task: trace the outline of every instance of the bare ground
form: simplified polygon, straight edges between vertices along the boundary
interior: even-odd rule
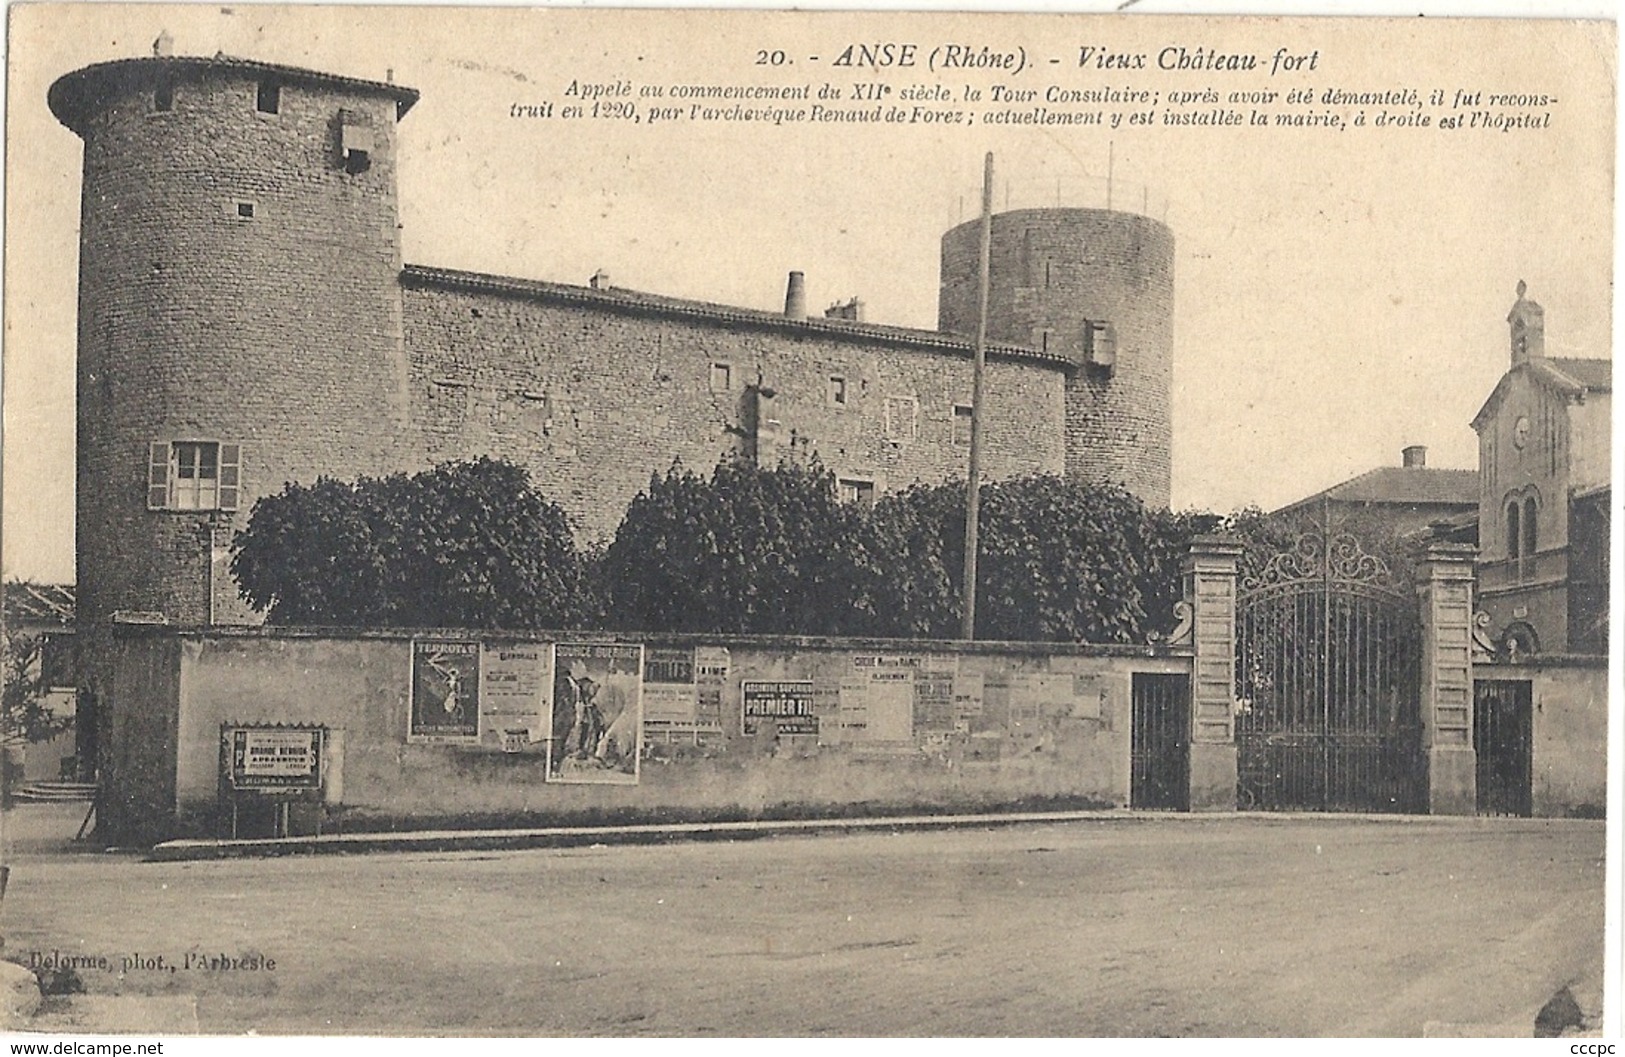
[[[57,808],[23,808],[40,814],[10,827],[13,868],[3,907],[6,957],[26,961],[31,951],[107,957],[111,969],[79,974],[106,1009],[136,1009],[135,996],[163,996],[153,1008],[193,1007],[202,1032],[275,1034],[1255,1036],[1490,1034],[1525,1026],[1560,986],[1601,975],[1605,825],[1586,821],[1146,816],[1031,827],[566,850],[171,863],[62,851],[60,842],[30,835],[66,816]],[[168,970],[188,954],[272,957],[271,971]],[[38,1026],[69,1026],[70,998]],[[136,955],[165,958],[164,968],[123,968]],[[97,1027],[145,1030],[135,1022]]]

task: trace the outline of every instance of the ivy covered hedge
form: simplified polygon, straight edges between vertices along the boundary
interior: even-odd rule
[[[273,623],[496,628],[600,627],[618,630],[952,638],[959,634],[965,497],[963,483],[920,485],[882,497],[871,509],[838,501],[833,474],[816,465],[758,466],[726,459],[707,476],[676,466],[654,478],[631,503],[613,540],[590,554],[577,550],[563,510],[534,490],[523,468],[484,458],[419,473],[346,483],[325,479],[260,499],[237,540],[232,567],[244,598]],[[1173,624],[1180,559],[1192,535],[1218,527],[1219,517],[1150,509],[1121,488],[1036,476],[985,485],[981,500],[977,638],[1040,641],[1139,642]]]

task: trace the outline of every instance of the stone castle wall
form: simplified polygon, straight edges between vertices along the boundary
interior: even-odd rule
[[[394,169],[395,102],[387,96],[297,85],[280,85],[278,113],[261,113],[255,108],[259,79],[248,71],[159,84],[160,69],[106,82],[114,91],[80,128],[85,143],[80,247],[77,536],[80,620],[105,620],[115,610],[156,611],[183,623],[209,620],[211,584],[224,575],[223,553],[255,496],[279,490],[285,481],[381,472],[396,465],[405,421],[403,356],[397,276],[401,267]],[[237,514],[152,510],[147,507],[149,444],[168,441],[215,441],[243,446],[243,498]],[[345,112],[375,133],[371,168],[347,173],[338,155],[337,120]],[[214,590],[218,619],[231,619],[235,590]],[[168,89],[169,110],[157,109],[154,92]]]
[[[877,493],[964,475],[970,451],[963,421],[956,434],[955,406],[971,403],[971,363],[968,349],[924,338],[882,340],[862,326],[843,327],[749,314],[733,320],[651,312],[639,298],[538,284],[480,287],[411,268],[405,278],[405,335],[411,366],[412,416],[429,463],[486,454],[524,464],[543,493],[564,506],[585,539],[612,535],[629,500],[675,461],[704,475],[727,453],[755,456],[765,464],[815,457],[841,479],[872,483]],[[986,473],[993,478],[1063,471],[1064,379],[1062,366],[996,355],[990,358],[986,384]]]
[[[972,344],[965,335],[789,316],[622,292],[402,267],[397,198],[397,120],[417,94],[401,87],[220,57],[124,60],[69,73],[51,89],[52,110],[85,141],[80,259],[77,556],[81,621],[92,625],[121,611],[157,615],[175,624],[254,622],[229,573],[231,543],[258,498],[324,476],[350,480],[486,454],[519,462],[572,516],[584,540],[608,537],[632,496],[676,460],[702,474],[730,452],[765,463],[815,457],[864,495],[962,476],[968,463]],[[995,221],[995,322],[987,379],[985,472],[990,479],[1041,472],[1123,482],[1153,503],[1166,503],[1172,235],[1152,220],[1101,211],[1045,210],[1005,214]],[[206,442],[240,453],[240,494],[235,511],[154,509],[148,472],[170,442]],[[944,238],[944,331],[964,331],[963,285],[974,280],[974,224]],[[1086,318],[1114,323],[1120,352],[1110,378],[1081,365],[1074,341]],[[346,164],[347,131],[361,128],[367,163]],[[274,83],[277,103],[268,113],[261,93]]]
[[[1065,433],[1067,474],[1078,479],[1121,484],[1151,504],[1166,506],[1170,500],[1173,285],[1173,234],[1164,224],[1139,215],[1104,209],[1016,209],[992,217],[988,338],[1064,355],[1079,367],[1068,382]],[[957,225],[943,237],[939,326],[942,331],[972,335],[976,327],[980,221]],[[1115,363],[1108,368],[1089,364],[1085,335],[1090,323],[1109,323],[1115,334]]]

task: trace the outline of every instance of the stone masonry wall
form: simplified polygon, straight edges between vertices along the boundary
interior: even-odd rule
[[[120,609],[161,612],[172,621],[192,623],[214,619],[249,619],[225,573],[227,547],[256,497],[322,474],[378,473],[397,465],[405,420],[395,168],[395,101],[380,93],[283,83],[278,114],[258,113],[253,72],[220,70],[174,83],[172,109],[157,111],[152,90],[166,68],[156,59],[146,85],[132,77],[86,121],[80,255],[77,549],[80,620],[93,623]],[[202,440],[242,444],[242,496],[238,514],[147,510],[149,442]],[[338,123],[341,110],[372,126],[372,167],[351,175],[339,160]]]
[[[496,819],[544,824],[628,820],[973,810],[1018,806],[1125,806],[1130,798],[1131,715],[1136,674],[1189,675],[1189,652],[1171,648],[873,640],[650,636],[643,647],[682,655],[701,648],[722,662],[715,713],[702,730],[664,731],[650,718],[657,700],[645,682],[643,752],[636,784],[548,781],[545,739],[506,750],[493,735],[462,743],[424,744],[409,736],[413,640],[409,633],[243,629],[127,628],[118,632],[124,667],[163,673],[157,683],[125,686],[120,710],[129,716],[166,717],[162,738],[145,740],[162,759],[162,783],[145,771],[120,770],[107,796],[130,808],[103,837],[145,840],[220,832],[229,819],[220,799],[221,725],[316,724],[330,731],[328,829],[486,824]],[[805,680],[820,710],[815,732],[784,732],[770,719],[747,732],[742,713],[744,682]],[[512,634],[446,631],[424,637],[505,643]],[[539,633],[534,642],[605,642],[607,636]],[[298,823],[308,833],[316,820],[304,816]]]
[[[566,303],[533,296],[449,288],[407,275],[404,330],[411,363],[413,415],[428,463],[487,454],[524,464],[543,493],[565,507],[583,540],[610,537],[632,497],[675,460],[703,475],[727,452],[754,453],[765,463],[813,454],[840,478],[873,482],[877,493],[964,475],[970,449],[955,437],[954,405],[971,403],[971,364],[965,351],[865,340],[859,326],[848,336],[782,324],[755,325],[641,312],[607,295],[589,303]],[[987,377],[985,473],[991,478],[1063,471],[1063,370],[1060,366],[991,357]],[[830,392],[837,377],[846,383],[844,404]],[[887,403],[890,398],[896,428],[887,433]],[[727,367],[727,388],[714,377]]]
[[[1081,367],[1069,380],[1065,429],[1067,474],[1077,479],[1121,483],[1149,503],[1165,507],[1170,500],[1174,236],[1164,224],[1135,214],[1089,209],[1023,209],[994,215],[992,225],[988,338],[1063,354]],[[976,327],[979,220],[957,226],[943,237],[939,326],[944,331],[971,335]],[[1109,370],[1086,365],[1084,334],[1089,321],[1109,322],[1115,330],[1115,365]]]

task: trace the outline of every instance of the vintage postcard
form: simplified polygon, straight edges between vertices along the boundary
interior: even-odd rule
[[[1604,990],[1608,787],[1616,30],[1611,21],[1149,16],[1036,13],[14,3],[8,10],[4,259],[4,767],[0,769],[0,928],[9,1032],[158,1041],[192,1036],[1514,1036],[1618,1033]]]

